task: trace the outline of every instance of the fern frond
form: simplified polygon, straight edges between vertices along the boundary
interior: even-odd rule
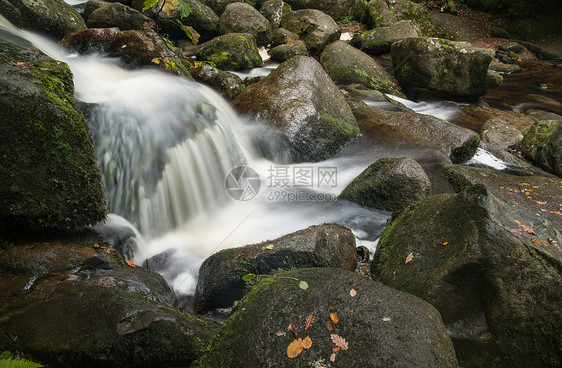
[[[0,360],[0,368],[39,368],[44,366],[40,364],[35,362],[34,362],[21,358],[13,358],[9,357],[11,358]]]

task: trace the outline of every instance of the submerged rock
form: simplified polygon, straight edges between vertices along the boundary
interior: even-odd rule
[[[280,26],[299,35],[299,38],[305,42],[309,50],[313,53],[319,53],[327,45],[339,39],[341,35],[341,29],[331,17],[321,11],[312,9],[305,9],[291,12],[283,17],[281,24]]]
[[[267,77],[245,89],[232,103],[235,109],[279,130],[289,144],[293,162],[321,161],[331,157],[338,153],[344,145],[353,140],[360,133],[357,123],[343,96],[319,63],[312,58],[304,56],[296,56],[282,64]]]
[[[357,265],[357,254],[355,248],[355,238],[349,229],[338,225],[322,225],[313,227],[287,235],[277,239],[257,244],[225,250],[215,254],[205,260],[199,271],[199,277],[195,294],[195,309],[198,313],[224,307],[230,307],[234,302],[242,297],[246,285],[244,275],[266,275],[278,270],[289,270],[295,268],[324,267],[335,267],[353,271]]]
[[[100,174],[94,157],[92,140],[89,134],[86,121],[75,104],[72,72],[66,64],[54,60],[39,51],[25,50],[0,41],[0,122],[0,172],[0,232],[5,233],[13,231],[40,231],[59,232],[78,231],[105,218],[106,212],[103,197]]]
[[[252,289],[235,308],[233,313],[221,328],[211,345],[209,351],[198,363],[198,368],[217,367],[327,367],[331,366],[352,367],[458,367],[451,342],[447,336],[438,312],[427,303],[410,295],[391,289],[353,272],[340,269],[320,268],[309,268],[280,273],[272,277],[266,277]],[[299,338],[310,340],[312,345],[293,358],[288,358],[288,347],[298,335],[286,330],[291,323],[296,326]],[[334,339],[345,339],[346,348],[333,355]],[[327,325],[331,313],[335,313],[339,321],[330,329]],[[305,320],[314,316],[314,322],[305,332]],[[299,286],[302,281],[306,282],[305,288]]]
[[[259,12],[252,6],[245,3],[236,2],[227,5],[225,10],[220,17],[219,22],[219,30],[222,34],[233,33],[248,33],[253,35],[258,46],[265,46],[270,42],[272,28],[270,22]]]
[[[531,128],[525,135],[522,142],[522,150],[524,155],[535,164],[549,172],[562,177],[562,121],[556,120],[548,120],[546,121],[540,121],[534,124]]]
[[[490,170],[455,165],[446,167],[446,175],[457,190],[465,190],[457,194],[444,194],[419,200],[388,226],[379,241],[371,268],[374,279],[394,288],[413,294],[431,303],[439,310],[454,344],[459,362],[463,367],[479,367],[493,365],[504,367],[556,367],[560,365],[562,354],[560,340],[562,325],[560,314],[562,290],[553,286],[561,283],[562,253],[558,245],[562,238],[560,231],[561,216],[550,212],[558,206],[550,200],[552,195],[560,197],[560,180],[541,177],[523,177],[503,174]]]
[[[393,43],[391,51],[393,65],[398,79],[402,86],[410,89],[414,87],[426,88],[451,94],[457,96],[476,97],[484,95],[492,89],[497,87],[502,82],[502,78],[497,73],[489,71],[488,67],[494,56],[494,50],[476,48],[465,42],[453,42],[436,38],[409,38],[404,40]]]
[[[255,39],[250,33],[231,33],[225,35],[219,36],[198,46],[195,53],[199,60],[212,62],[219,69],[241,70],[254,68],[263,66],[263,61],[258,51]]]
[[[350,183],[342,192],[339,197],[362,205],[393,212],[393,216],[397,216],[400,213],[411,203],[421,198],[428,196],[431,192],[431,183],[420,164],[413,159],[409,158],[383,158],[372,164]]]

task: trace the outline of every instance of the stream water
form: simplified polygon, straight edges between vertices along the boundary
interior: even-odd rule
[[[50,41],[30,32],[18,30],[0,18],[0,37],[32,44],[53,58],[66,62],[73,72],[77,100],[90,104],[89,125],[95,142],[96,154],[103,176],[108,209],[113,213],[109,221],[121,223],[126,220],[138,228],[143,237],[133,259],[138,265],[148,258],[165,251],[174,252],[161,272],[178,294],[190,294],[194,292],[198,268],[204,259],[221,249],[265,241],[315,224],[336,223],[349,227],[357,237],[357,243],[374,250],[377,240],[389,219],[389,213],[361,207],[349,202],[336,200],[337,196],[349,182],[370,164],[380,158],[409,156],[419,161],[432,179],[435,193],[447,191],[440,174],[443,157],[430,150],[382,140],[363,126],[362,135],[334,158],[323,162],[294,165],[284,165],[265,160],[254,152],[251,137],[254,127],[235,114],[226,101],[207,87],[153,70],[128,71],[119,67],[115,61],[101,56],[81,56],[68,54]],[[407,106],[417,112],[454,120],[459,111],[459,103],[443,101],[417,102],[401,100]],[[232,199],[237,196],[227,178],[240,179],[240,172],[231,172],[237,166],[249,167],[255,171],[234,184],[255,189],[254,193],[245,193],[244,200]],[[492,159],[484,152],[479,152],[478,161],[500,169],[502,163]],[[538,92],[551,92],[543,86]],[[503,106],[509,106],[509,101],[502,99]]]

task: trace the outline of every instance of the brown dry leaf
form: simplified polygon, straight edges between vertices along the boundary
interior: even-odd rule
[[[334,354],[333,352],[330,358],[330,362],[335,362],[336,356],[335,352]]]
[[[303,348],[305,349],[309,349],[312,345],[312,341],[310,337],[308,336],[306,336],[302,341]]]
[[[345,339],[340,336],[336,334],[331,334],[331,339],[333,343],[337,346],[341,347],[342,350],[348,350],[348,344]]]
[[[287,328],[287,331],[292,331],[295,338],[298,336],[298,330],[295,324],[291,322],[290,322]]]
[[[337,354],[341,351],[341,347],[339,346],[335,346],[332,348],[332,352],[336,354]]]
[[[553,245],[557,245],[558,242],[552,238],[548,238],[548,242]]]
[[[133,262],[129,260],[125,260],[125,263],[129,266],[133,268],[137,267],[136,266]]]
[[[516,220],[514,221],[524,230],[530,234],[535,235],[537,235],[536,234],[533,229],[526,225]]]
[[[327,321],[327,327],[328,331],[333,331],[335,328],[335,326],[332,320],[328,320],[330,321]]]
[[[303,340],[300,338],[293,340],[289,345],[287,349],[287,356],[290,358],[294,358],[300,354],[302,352],[303,348]]]
[[[337,324],[339,320],[337,313],[333,312],[334,313],[330,313],[330,317],[331,321],[335,324]]]
[[[350,291],[350,295],[351,297],[355,297],[357,294],[356,290],[355,289],[351,289]]]
[[[314,322],[315,318],[314,315],[310,314],[312,315],[307,316],[306,321],[305,327],[305,331],[307,331]]]
[[[406,264],[413,260],[414,256],[413,257],[413,252],[412,252],[406,257],[405,264]]]

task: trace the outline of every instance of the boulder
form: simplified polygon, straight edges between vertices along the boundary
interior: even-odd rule
[[[536,165],[562,178],[562,121],[558,120],[547,120],[545,121],[539,121],[533,125],[529,131],[524,136],[521,147],[525,157],[530,160]]]
[[[125,265],[112,248],[99,239],[87,237],[83,239],[45,242],[27,241],[17,245],[4,241],[0,245],[0,290],[2,297],[0,304],[0,329],[4,332],[0,338],[0,345],[3,350],[20,351],[49,366],[68,367],[129,367],[188,366],[203,353],[217,329],[217,323],[183,313],[174,308],[175,302],[174,294],[160,275],[142,268]]]
[[[253,35],[258,46],[265,46],[270,42],[272,28],[270,22],[259,12],[255,8],[248,4],[239,2],[235,2],[227,5],[225,10],[220,17],[219,22],[219,32],[223,34],[232,33],[248,33]]]
[[[255,39],[251,34],[245,33],[233,33],[216,37],[211,40],[199,45],[196,49],[195,54],[199,60],[212,62],[217,68],[222,69],[238,70],[249,69],[263,66],[263,61],[258,51]]]
[[[514,52],[518,54],[523,52],[525,51],[525,47],[523,47],[520,43],[512,41],[506,43],[499,46],[498,47],[499,50],[507,52]]]
[[[91,28],[103,28],[118,27],[121,31],[130,30],[140,30],[145,28],[145,24],[151,22],[151,19],[136,10],[117,2],[115,3],[111,3],[95,0],[91,0],[86,3],[84,11],[84,18],[88,27]]]
[[[497,366],[502,367],[556,367],[560,365],[562,354],[560,339],[562,328],[560,313],[562,290],[551,286],[561,283],[562,253],[558,244],[562,239],[560,232],[560,216],[555,213],[559,203],[552,202],[552,196],[561,197],[560,180],[535,176],[514,176],[490,170],[455,165],[446,167],[445,174],[459,193],[434,196],[419,200],[388,226],[380,238],[371,268],[373,278],[389,286],[415,295],[429,302],[439,310],[454,345],[461,367]]]
[[[92,28],[80,32],[68,34],[60,41],[60,45],[70,50],[76,51],[82,54],[95,54],[97,53],[106,54],[111,57],[118,57],[124,67],[131,69],[150,66],[155,67],[168,72],[189,77],[187,69],[187,62],[180,58],[166,46],[157,33],[150,29],[121,31],[117,28],[104,28],[96,29]]]
[[[405,158],[386,158],[380,159],[368,167],[345,188],[338,198],[346,199],[361,205],[392,212],[393,216],[397,216],[410,204],[431,194],[431,183],[420,164],[411,158],[403,157]]]
[[[383,134],[403,142],[407,141],[409,145],[415,144],[432,148],[442,152],[444,156],[454,163],[462,163],[468,161],[475,153],[479,145],[480,140],[478,135],[469,129],[463,128],[432,116],[407,112],[397,112],[387,111],[357,103],[351,103],[352,111],[357,119],[373,126]]]
[[[332,79],[338,85],[357,84],[361,84],[366,87],[395,95],[405,97],[395,79],[379,64],[375,60],[365,53],[342,41],[336,41],[325,48],[320,57],[320,62]]]
[[[32,231],[59,232],[78,231],[105,218],[106,213],[103,196],[100,173],[94,156],[93,145],[85,119],[75,104],[72,72],[66,64],[52,59],[38,51],[22,49],[11,44],[0,41],[0,122],[0,171],[0,232],[5,233],[20,230],[26,232]]]
[[[436,38],[409,38],[404,40],[393,43],[391,51],[393,65],[398,79],[402,86],[410,89],[414,87],[426,88],[451,94],[456,96],[475,97],[482,96],[492,89],[498,87],[502,80],[498,73],[489,71],[488,67],[494,56],[493,50],[476,48],[465,42],[453,42]]]
[[[351,17],[356,20],[361,20],[366,9],[363,0],[285,0],[285,2],[295,9],[317,9],[327,14],[336,20],[341,20],[346,17]]]
[[[281,21],[282,17],[286,14],[291,11],[291,7],[282,0],[266,0],[260,8],[260,12],[270,23],[273,29],[279,28]]]
[[[222,71],[206,63],[204,63],[197,67],[189,69],[190,75],[198,82],[209,85],[216,91],[220,93],[226,100],[232,100],[242,92],[245,88],[244,83],[240,77],[232,73]]]
[[[74,8],[62,0],[38,0],[34,1],[26,0],[8,0],[12,6],[5,8],[4,6],[0,7],[0,14],[4,15],[10,20],[15,19],[18,27],[37,32],[54,37],[58,40],[62,39],[66,34],[86,29],[86,25],[83,19]]]
[[[361,33],[353,42],[357,44],[360,49],[365,52],[370,54],[377,55],[385,54],[390,52],[392,43],[411,37],[417,37],[421,35],[421,31],[410,21],[404,20],[385,27],[380,27]]]
[[[492,118],[483,125],[480,131],[480,135],[482,139],[482,142],[492,145],[502,150],[506,150],[510,148],[518,147],[523,139],[523,134],[517,129],[508,125],[506,122],[498,118]]]
[[[513,73],[519,71],[521,71],[521,67],[517,65],[513,64],[505,64],[500,62],[492,61],[489,66],[489,69],[493,71],[497,72],[501,74],[508,74]]]
[[[443,30],[439,26],[435,24],[425,6],[410,0],[393,0],[391,1],[387,1],[391,12],[397,21],[404,20],[411,20],[421,31],[424,36],[437,37],[445,37]]]
[[[304,42],[300,40],[293,40],[281,45],[271,48],[268,52],[272,61],[283,62],[295,56],[301,55],[308,56],[308,51]]]
[[[234,302],[242,297],[245,287],[244,275],[266,275],[278,270],[289,270],[295,268],[324,267],[342,268],[351,271],[355,270],[357,263],[357,255],[355,247],[355,237],[349,229],[338,225],[322,225],[308,228],[270,241],[238,248],[227,249],[211,256],[204,261],[199,271],[199,277],[194,297],[195,311],[199,313],[223,307],[231,307]]]
[[[191,7],[191,13],[186,17],[180,17],[182,24],[190,26],[196,30],[199,33],[201,42],[207,41],[219,35],[218,28],[219,17],[211,8],[200,1],[196,0],[183,0]]]
[[[495,57],[503,63],[506,64],[517,64],[519,58],[517,54],[515,52],[507,51],[496,50],[495,55]]]
[[[293,162],[321,161],[331,157],[338,153],[344,145],[353,140],[360,133],[357,123],[343,96],[319,63],[312,58],[304,56],[296,56],[283,63],[267,77],[245,89],[233,102],[233,107],[243,113],[277,128],[289,144]]]
[[[340,269],[326,268],[309,268],[280,273],[272,277],[265,278],[253,288],[236,307],[213,341],[208,352],[198,363],[198,368],[217,367],[375,367],[458,367],[451,343],[442,324],[439,314],[433,307],[417,298],[381,285],[356,273]],[[294,358],[288,358],[290,344],[295,344],[297,333],[299,338],[310,340],[311,345]],[[345,349],[333,354],[334,341],[344,342]],[[330,324],[330,314],[334,320],[337,314],[337,324]],[[295,325],[295,334],[286,328],[290,325]],[[315,321],[307,328],[306,319]],[[304,288],[298,286],[305,282]]]
[[[385,0],[370,0],[367,4],[366,12],[364,18],[364,22],[371,28],[385,27],[394,24],[396,21],[394,14],[390,10],[389,6]]]
[[[271,46],[273,47],[288,43],[290,42],[288,41],[294,41],[299,39],[298,35],[283,28],[278,28],[272,32]]]
[[[203,0],[203,3],[211,8],[214,12],[220,16],[225,10],[228,5],[232,3],[239,2],[243,2],[253,6],[254,4],[254,0]]]
[[[313,53],[319,53],[327,45],[339,39],[341,35],[341,29],[331,17],[321,11],[312,9],[304,9],[291,12],[284,16],[281,23],[281,27],[298,34],[300,39],[306,43],[308,49]]]

